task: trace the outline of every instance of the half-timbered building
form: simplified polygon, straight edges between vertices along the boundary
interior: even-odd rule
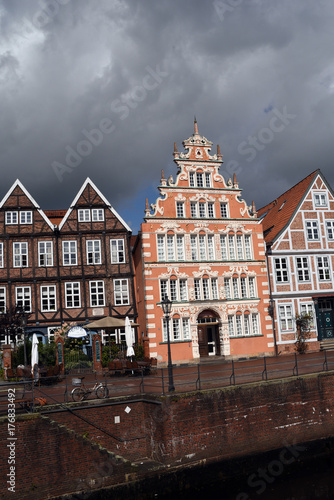
[[[310,338],[308,342],[311,349],[317,349],[334,338],[334,210],[334,199],[333,192],[320,170],[316,170],[297,184],[270,203],[258,211],[264,230],[271,296],[274,318],[277,347],[279,352],[290,351],[295,348],[296,336],[296,316],[305,313],[312,315]]]
[[[79,324],[108,315],[123,318],[128,315],[131,320],[136,320],[136,309],[133,282],[133,269],[130,248],[130,229],[91,180],[87,178],[67,211],[61,210],[43,211],[18,179],[0,202],[0,310],[12,310],[16,306],[25,310],[28,315],[28,325],[26,329],[28,335],[35,332],[45,341],[53,337],[53,332],[64,323],[74,322]],[[117,342],[125,339],[123,330],[115,330],[113,336]],[[2,342],[9,341],[3,337]]]
[[[212,143],[199,133],[196,121],[193,135],[182,143],[187,152],[179,152],[174,146],[174,160],[178,168],[175,181],[162,175],[159,188],[160,196],[150,209],[147,201],[144,221],[134,247],[137,299],[139,319],[146,341],[146,354],[157,359],[162,365],[167,359],[167,324],[163,316],[160,303],[167,295],[173,304],[169,327],[173,362],[186,362],[209,356],[249,356],[274,352],[271,318],[268,314],[269,297],[262,226],[258,222],[254,206],[249,207],[241,197],[241,191],[236,178],[225,180],[219,172],[222,158],[218,145],[216,154],[210,155]]]

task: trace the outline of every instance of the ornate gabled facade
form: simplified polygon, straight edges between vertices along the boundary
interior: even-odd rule
[[[316,170],[275,200],[258,211],[262,222],[266,244],[271,296],[274,306],[275,332],[278,350],[282,352],[294,350],[296,338],[296,326],[295,319],[298,314],[307,313],[313,316],[311,324],[311,337],[308,342],[311,349],[318,349],[323,341],[323,347],[334,338],[334,194],[320,170]]]
[[[36,332],[43,341],[52,338],[53,332],[65,322],[75,322],[81,324],[107,315],[124,318],[127,314],[131,320],[137,320],[133,281],[133,271],[130,244],[131,230],[88,177],[67,211],[57,210],[43,212],[18,179],[13,185],[0,203],[0,308],[10,310],[16,306],[25,308],[29,315],[26,333],[31,334]],[[124,331],[115,331],[114,336],[116,341],[124,340]],[[2,337],[3,344],[9,340]]]
[[[166,179],[163,172],[159,188],[160,196],[150,208],[146,201],[145,217],[133,251],[136,270],[136,285],[139,320],[146,340],[146,354],[157,358],[162,365],[167,359],[167,333],[160,302],[166,295],[173,301],[170,329],[173,362],[185,362],[207,356],[247,356],[274,352],[271,318],[268,314],[269,297],[262,226],[258,222],[254,205],[250,208],[241,197],[241,190],[235,177],[226,181],[218,172],[223,159],[218,145],[216,154],[210,155],[212,142],[199,135],[196,120],[194,134],[183,143],[186,152],[179,152],[174,144],[174,160],[178,168],[175,182],[172,177]]]

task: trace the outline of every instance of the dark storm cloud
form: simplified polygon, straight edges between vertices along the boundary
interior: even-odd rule
[[[334,6],[330,0],[315,2],[308,0],[248,0],[204,1],[146,0],[140,2],[116,0],[52,0],[38,1],[1,0],[0,7],[1,46],[0,59],[1,111],[0,117],[2,196],[18,177],[43,208],[67,208],[86,177],[90,177],[127,221],[131,221],[136,231],[142,214],[146,194],[154,203],[161,169],[165,169],[167,175],[175,174],[172,158],[173,141],[179,145],[193,132],[193,116],[197,117],[200,133],[221,146],[225,162],[223,169],[229,177],[236,170],[247,203],[254,199],[259,208],[317,168],[321,168],[330,183],[334,186],[333,163],[333,99],[334,93],[333,26]],[[279,131],[270,129],[271,118],[284,110],[295,117]]]

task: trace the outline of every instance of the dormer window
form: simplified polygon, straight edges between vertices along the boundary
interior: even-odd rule
[[[91,216],[90,209],[79,209],[78,212],[78,218],[79,222],[90,222],[91,220]]]
[[[5,220],[6,225],[17,224],[18,224],[18,212],[16,211],[7,211]]]
[[[20,214],[20,224],[32,224],[32,211],[21,211]]]
[[[93,209],[79,209],[78,212],[78,218],[79,222],[87,222],[94,221],[92,222],[104,221],[104,209],[102,208],[95,208]]]
[[[314,206],[317,208],[323,208],[328,206],[326,193],[314,193]]]
[[[104,221],[104,209],[100,208],[96,209],[92,209],[92,221]]]

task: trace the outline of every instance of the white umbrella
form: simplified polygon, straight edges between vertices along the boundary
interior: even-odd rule
[[[34,380],[38,380],[39,379],[38,370],[38,359],[39,361],[38,352],[38,345],[39,343],[37,335],[35,333],[33,334],[32,343],[31,363],[31,369]],[[37,366],[36,372],[34,369],[36,364]]]
[[[125,332],[127,348],[127,357],[131,357],[135,355],[135,353],[133,347],[134,340],[133,337],[133,332],[129,318],[126,315],[125,322]]]

